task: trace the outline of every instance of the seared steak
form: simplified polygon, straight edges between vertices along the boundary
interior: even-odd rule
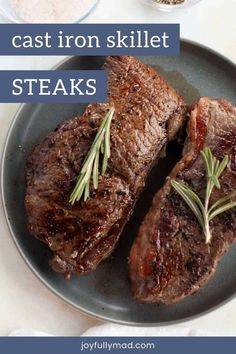
[[[68,277],[74,272],[80,274],[94,270],[98,264],[110,254],[114,249],[124,226],[129,219],[138,196],[143,188],[145,179],[149,170],[157,158],[161,150],[169,140],[175,137],[185,118],[186,106],[183,100],[155,71],[134,58],[127,57],[108,57],[104,66],[108,73],[108,93],[109,99],[107,104],[97,104],[89,105],[82,116],[65,121],[40,144],[35,147],[27,162],[27,188],[25,202],[28,220],[28,228],[30,233],[47,244],[53,253],[51,264],[52,268]],[[91,194],[87,202],[79,201],[72,206],[69,202],[69,197],[74,187],[84,159],[87,154],[105,114],[110,107],[115,107],[115,112],[111,127],[111,155],[106,176],[99,179],[98,190],[94,190],[91,185]]]
[[[138,237],[131,250],[129,261],[133,293],[135,298],[146,303],[160,302],[168,304],[177,302],[194,293],[210,279],[223,255],[236,239],[236,208],[224,213],[212,220],[210,225],[212,237],[211,243],[206,244],[205,237],[193,213],[183,200],[171,186],[171,180],[175,179],[186,184],[200,196],[204,197],[206,185],[205,170],[200,152],[205,146],[209,147],[217,158],[221,159],[228,154],[231,160],[221,178],[221,189],[213,192],[211,202],[213,203],[223,196],[236,190],[236,108],[224,100],[212,100],[208,98],[201,98],[199,102],[193,105],[188,128],[188,137],[182,159],[173,170],[163,187],[154,198],[152,205],[141,226]]]

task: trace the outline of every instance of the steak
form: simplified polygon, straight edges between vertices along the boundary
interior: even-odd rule
[[[56,130],[48,135],[43,142],[36,146],[28,159],[26,171],[27,187],[25,201],[28,222],[28,229],[30,233],[47,244],[53,253],[53,257],[50,263],[54,271],[63,273],[67,278],[73,273],[82,274],[94,270],[100,262],[111,254],[117,243],[124,226],[129,219],[139,194],[143,189],[146,176],[168,140],[173,139],[183,123],[186,113],[186,106],[182,98],[152,69],[133,57],[126,56],[122,57],[108,57],[105,62],[104,67],[108,74],[108,104],[90,104],[81,117],[76,117],[66,121],[59,125]],[[106,113],[112,107],[116,108],[111,125],[111,157],[108,162],[107,175],[99,178],[98,190],[91,188],[90,198],[85,202],[81,200],[73,205],[69,204],[69,197],[76,184],[76,179],[81,170],[82,165],[96,135],[99,127]]]
[[[214,273],[222,257],[236,239],[236,212],[235,208],[220,215],[213,219],[210,224],[212,238],[210,244],[206,243],[205,236],[193,213],[178,193],[170,186],[173,179],[183,182],[204,199],[206,185],[205,168],[200,152],[205,147],[209,147],[218,159],[222,159],[225,155],[229,155],[230,161],[221,178],[221,190],[215,189],[212,194],[211,203],[215,202],[220,198],[236,190],[236,109],[231,104],[224,100],[214,100],[204,97],[197,103],[193,105],[188,126],[188,137],[183,153],[183,157],[173,170],[162,189],[157,193],[153,200],[152,205],[140,228],[138,236],[131,250],[129,261],[131,280],[134,297],[142,302],[148,303],[159,302],[167,304],[175,303],[194,293],[207,282]]]

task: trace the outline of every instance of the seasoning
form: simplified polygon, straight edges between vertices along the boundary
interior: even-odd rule
[[[86,14],[92,7],[96,2],[96,0],[71,0],[67,1],[63,0],[10,0],[13,10],[18,18],[25,22],[32,23],[65,23],[76,22]]]
[[[173,5],[177,5],[185,2],[185,0],[155,0],[156,3],[162,4]]]

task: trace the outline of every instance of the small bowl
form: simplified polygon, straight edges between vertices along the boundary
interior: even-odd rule
[[[178,4],[175,5],[158,3],[157,1],[153,0],[140,0],[144,3],[158,10],[166,12],[170,12],[170,11],[183,9],[193,5],[197,3],[202,0],[186,0],[182,3]]]
[[[29,21],[28,21],[22,17],[21,19],[20,15],[14,9],[12,5],[12,1],[10,0],[0,0],[0,14],[4,16],[8,21],[16,23],[29,23]],[[85,19],[88,15],[90,15],[98,4],[100,0],[90,0],[88,6],[82,11],[80,16],[78,19],[74,19],[70,22],[68,19],[64,21],[62,20],[58,21],[59,22],[62,23],[68,23],[72,22],[73,23],[78,23]],[[34,20],[36,21],[31,21],[31,23],[40,23],[40,20]],[[71,2],[67,2],[68,7],[70,3]],[[41,23],[45,23],[45,21],[41,21]],[[55,21],[51,22],[54,23],[58,23]]]

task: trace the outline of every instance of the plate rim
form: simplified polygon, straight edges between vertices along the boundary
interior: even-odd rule
[[[163,327],[190,321],[207,315],[231,302],[236,296],[236,292],[226,299],[217,304],[212,306],[206,310],[193,315],[183,317],[183,318],[176,320],[158,322],[138,322],[115,319],[105,315],[99,315],[95,312],[84,308],[62,294],[56,289],[42,276],[39,273],[27,257],[22,249],[14,232],[9,219],[6,205],[5,194],[4,179],[6,155],[9,142],[16,122],[22,111],[29,103],[24,103],[19,105],[19,106],[15,113],[9,128],[8,129],[3,145],[0,164],[0,188],[2,208],[3,208],[5,219],[13,242],[21,257],[24,261],[31,271],[50,292],[66,304],[75,309],[82,314],[90,317],[90,318],[122,325],[144,327]],[[217,51],[196,41],[183,38],[181,38],[180,45],[191,45],[199,48],[221,59],[236,68],[236,63],[231,60]],[[54,65],[51,70],[56,70],[73,57],[67,56]]]

